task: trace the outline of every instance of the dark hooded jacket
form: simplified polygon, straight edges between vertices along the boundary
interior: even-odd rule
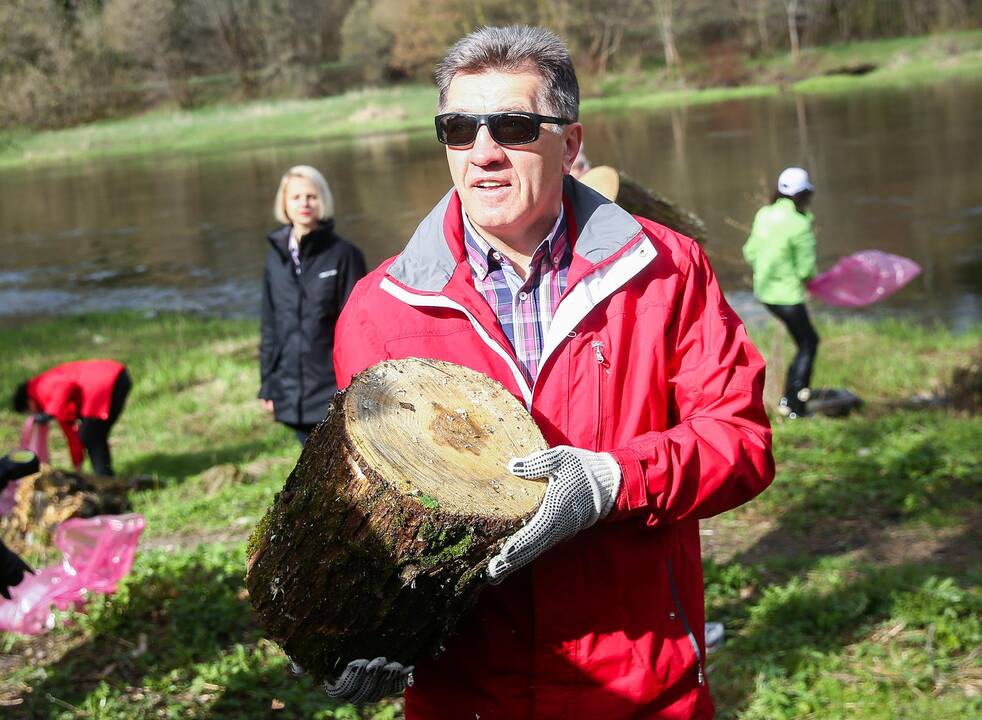
[[[300,243],[300,274],[296,273],[288,245],[291,226],[285,225],[268,236],[270,246],[264,271],[260,357],[261,385],[258,398],[273,400],[276,420],[292,426],[312,425],[322,420],[337,389],[332,358],[336,322],[342,308],[356,282],[366,274],[366,264],[361,250],[334,233],[332,219],[305,236]]]

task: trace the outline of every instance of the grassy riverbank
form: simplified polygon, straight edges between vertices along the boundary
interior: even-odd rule
[[[887,323],[842,322],[820,324],[823,342],[815,384],[850,387],[870,401],[861,413],[846,420],[816,419],[774,426],[779,473],[773,487],[749,505],[703,524],[709,616],[726,624],[727,644],[709,658],[708,671],[721,718],[949,718],[977,716],[982,709],[982,671],[977,650],[982,642],[982,593],[978,560],[982,420],[938,410],[903,409],[902,400],[947,382],[953,368],[967,364],[982,344],[982,326],[956,337],[943,329]],[[115,596],[94,598],[87,613],[39,638],[0,636],[0,707],[8,718],[399,718],[398,701],[359,711],[329,702],[308,680],[288,677],[285,657],[255,626],[243,585],[244,539],[284,481],[298,453],[293,436],[262,413],[255,400],[257,341],[256,322],[129,313],[63,318],[0,331],[5,363],[0,364],[0,389],[63,359],[114,356],[129,364],[136,386],[113,438],[117,468],[123,475],[152,475],[158,487],[133,495],[133,504],[148,520],[133,572]],[[4,407],[0,412],[0,448],[16,444],[20,419]],[[766,326],[752,333],[763,350],[789,358],[789,347]],[[56,554],[35,545],[28,556],[37,565],[54,561]],[[55,462],[67,462],[60,434],[51,434]]]
[[[315,100],[268,101],[211,107],[190,111],[158,110],[124,120],[107,121],[65,130],[35,133],[13,131],[0,136],[0,169],[99,159],[226,151],[232,149],[317,141],[385,133],[428,130],[437,97],[432,87],[405,86],[378,90],[363,90]],[[774,94],[784,91],[811,93],[867,89],[949,79],[982,77],[982,30],[934,36],[873,41],[806,49],[795,65],[784,55],[754,62],[738,57],[696,61],[687,66],[688,84],[663,72],[650,71],[610,76],[603,81],[585,80],[583,115],[637,108],[656,108]],[[873,62],[879,69],[864,76],[826,75],[830,70]]]

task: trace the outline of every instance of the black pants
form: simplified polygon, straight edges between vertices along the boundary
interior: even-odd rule
[[[95,474],[109,476],[114,474],[112,467],[108,438],[111,429],[119,417],[124,407],[128,395],[132,387],[132,383],[128,372],[124,369],[117,378],[113,386],[110,404],[109,415],[106,420],[82,417],[80,422],[79,433],[83,445],[89,457]]]
[[[791,410],[799,414],[804,411],[804,403],[798,399],[798,391],[810,387],[811,376],[819,342],[819,338],[809,318],[805,304],[779,305],[765,304],[769,311],[785,325],[796,343],[797,352],[787,372],[784,395]]]
[[[294,430],[297,439],[301,446],[304,446],[310,434],[316,426],[316,424],[287,424],[290,428]]]

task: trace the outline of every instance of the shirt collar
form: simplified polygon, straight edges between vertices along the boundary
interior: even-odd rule
[[[476,231],[463,208],[461,208],[464,232],[465,247],[468,259],[474,273],[482,280],[503,260],[507,262],[507,258],[500,254]],[[536,248],[532,257],[533,264],[540,258],[544,247],[548,248],[548,254],[551,260],[560,250],[557,246],[558,239],[566,237],[566,233],[561,231],[565,226],[565,210],[561,203],[559,214],[554,224],[549,232]]]

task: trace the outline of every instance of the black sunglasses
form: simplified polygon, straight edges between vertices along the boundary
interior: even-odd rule
[[[568,124],[572,121],[563,118],[539,115],[535,113],[516,111],[506,111],[483,114],[459,113],[448,113],[437,115],[435,121],[438,140],[443,144],[451,146],[467,146],[474,142],[482,125],[487,126],[492,139],[500,145],[512,146],[532,143],[539,138],[539,130],[542,123]]]

